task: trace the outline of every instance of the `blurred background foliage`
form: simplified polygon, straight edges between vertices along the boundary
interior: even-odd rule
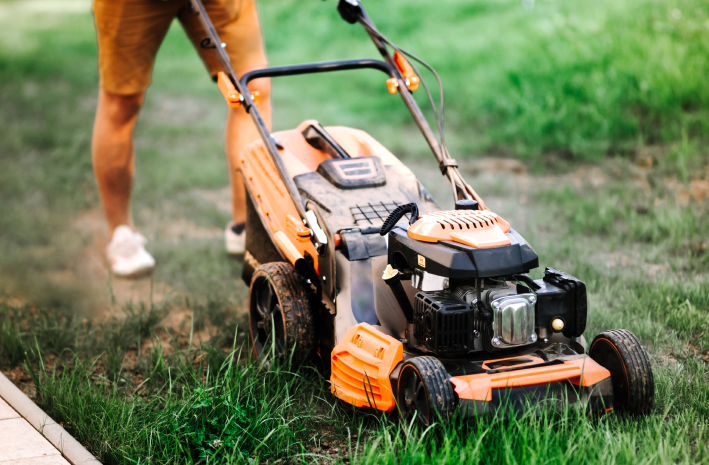
[[[496,0],[459,1],[391,0],[365,3],[380,29],[395,42],[431,63],[443,78],[448,126],[456,153],[500,153],[529,158],[552,152],[579,159],[597,159],[610,154],[627,154],[639,145],[702,138],[708,131],[709,88],[703,83],[709,72],[709,9],[703,0],[542,1]],[[66,16],[53,19],[51,14],[30,24],[15,24],[0,35],[2,49],[1,78],[37,81],[43,91],[56,92],[57,81],[81,82],[83,90],[96,86],[95,42],[88,1],[71,3],[77,14],[66,24]],[[382,78],[373,72],[361,71],[336,75],[278,79],[276,86],[277,126],[289,127],[314,114],[321,119],[370,126],[413,152],[398,132],[411,123],[397,98],[388,98]],[[282,64],[377,55],[361,28],[347,24],[338,17],[333,0],[315,1],[274,0],[260,3],[260,12],[271,64]],[[154,80],[160,89],[214,95],[216,91],[177,22],[160,52]],[[4,22],[26,2],[2,1]],[[31,135],[39,147],[52,142],[40,129]],[[31,2],[36,10],[56,2]],[[35,104],[47,104],[42,97]]]

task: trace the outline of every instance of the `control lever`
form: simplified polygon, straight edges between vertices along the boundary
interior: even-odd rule
[[[320,226],[316,215],[314,211],[310,210],[306,211],[306,216],[308,223],[308,225],[313,233],[312,239],[318,253],[320,256],[324,250],[324,247],[328,244],[328,240],[327,236],[325,232]]]

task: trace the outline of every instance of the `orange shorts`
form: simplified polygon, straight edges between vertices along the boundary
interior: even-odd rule
[[[212,76],[215,77],[222,68],[214,50],[200,47],[200,42],[206,35],[195,12],[191,10],[189,0],[94,0],[93,9],[97,33],[100,87],[109,92],[126,95],[140,93],[146,90],[150,83],[150,76],[157,51],[174,18],[178,18]],[[238,76],[249,70],[267,66],[267,61],[255,0],[202,0],[222,42],[227,44],[225,49]]]

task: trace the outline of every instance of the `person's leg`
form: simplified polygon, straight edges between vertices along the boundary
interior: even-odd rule
[[[129,95],[119,95],[100,89],[97,110],[92,138],[92,158],[94,171],[103,207],[108,225],[109,236],[113,235],[114,230],[121,225],[133,226],[130,214],[130,200],[134,167],[134,155],[133,132],[144,97],[144,93]]]
[[[98,44],[99,86],[100,90],[92,140],[92,157],[95,174],[110,234],[120,225],[132,226],[129,210],[134,164],[133,132],[146,90],[150,83],[150,76],[156,53],[170,25],[180,8],[175,2],[160,2],[141,0],[94,0],[93,8]]]
[[[113,273],[118,276],[132,277],[151,271],[155,265],[155,259],[143,248],[147,240],[133,229],[130,213],[130,202],[134,165],[133,131],[143,99],[144,93],[125,95],[116,94],[100,89],[97,110],[92,139],[92,157],[94,170],[111,238],[106,250],[107,257]]]
[[[252,69],[268,66],[255,0],[204,0],[205,7],[222,42],[226,44],[225,49],[238,76]],[[259,138],[259,133],[249,116],[243,108],[233,109],[229,108],[226,126],[226,154],[229,167],[229,175],[233,198],[232,210],[233,220],[236,226],[233,231],[238,236],[241,232],[241,225],[246,218],[245,203],[246,195],[237,157],[243,148]],[[205,34],[197,16],[185,8],[178,16],[213,77],[223,69],[214,50],[200,48],[199,44]],[[260,79],[251,83],[249,89],[260,93],[260,104],[258,108],[270,131],[271,122],[270,79]],[[237,239],[227,228],[227,249],[232,253],[243,248],[243,234]],[[242,243],[231,248],[230,242]]]
[[[242,149],[259,138],[259,133],[251,117],[243,108],[230,108],[227,119],[225,137],[226,153],[229,169],[232,194],[232,210],[233,222],[237,225],[243,224],[246,220],[245,204],[246,200],[246,194],[242,176],[239,169],[238,156]],[[271,120],[270,79],[260,79],[252,82],[248,87],[251,92],[258,91],[260,95],[260,102],[258,109],[269,130],[271,129]]]
[[[106,249],[106,255],[113,273],[118,276],[135,276],[152,270],[156,261],[145,249],[146,238],[134,231],[130,215],[130,203],[134,165],[133,133],[145,91],[150,83],[150,75],[156,53],[172,21],[180,7],[176,2],[158,2],[150,0],[94,0],[93,10],[97,34],[100,87],[97,110],[92,139],[92,162],[111,239]]]

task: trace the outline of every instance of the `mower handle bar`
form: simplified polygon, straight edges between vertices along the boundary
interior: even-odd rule
[[[398,85],[398,92],[406,105],[439,164],[446,167],[444,173],[453,184],[456,200],[463,198],[471,198],[477,200],[484,208],[484,203],[474,190],[464,180],[458,171],[457,166],[438,141],[421,110],[415,101],[408,88],[408,83],[401,75],[397,75]],[[384,60],[391,66],[395,66],[395,62],[386,45],[382,40],[373,30],[376,30],[373,22],[362,5],[360,0],[339,0],[337,8],[342,18],[347,22],[351,24],[359,23],[363,25],[367,33]]]
[[[244,88],[252,80],[265,77],[274,77],[321,73],[328,72],[361,69],[374,69],[379,70],[387,74],[392,78],[399,78],[398,74],[394,67],[389,64],[379,60],[369,59],[357,59],[353,60],[342,60],[314,63],[263,68],[253,70],[242,75],[240,82]]]
[[[288,172],[276,146],[276,142],[255,106],[251,95],[242,81],[238,78],[229,58],[221,44],[219,37],[203,5],[201,0],[190,0],[191,5],[212,44],[216,44],[214,48],[225,72],[243,98],[244,109],[250,114],[281,179],[284,183],[289,195],[294,202],[297,211],[301,219],[306,219],[304,204],[297,187]],[[406,86],[405,80],[396,70],[393,58],[382,41],[377,37],[368,31],[369,36],[387,64],[388,68],[373,64],[365,67],[373,67],[389,73],[393,70],[393,76],[398,80],[398,92],[408,108],[437,160],[441,163],[445,157],[434,135],[423,114]],[[354,7],[354,13],[348,18],[344,18],[349,22],[372,22],[358,0],[340,0],[340,5]],[[455,167],[447,170],[447,175],[452,181],[454,176],[462,180]],[[456,181],[456,194],[460,187],[473,190],[463,182],[463,186],[458,186]],[[297,65],[289,68],[307,67],[312,65]],[[316,72],[332,71],[336,69],[324,69]],[[311,72],[302,68],[300,74]],[[474,193],[474,198],[482,203],[480,198]],[[255,74],[251,74],[251,79],[256,79]]]
[[[221,45],[221,41],[207,13],[201,0],[190,0],[191,5],[212,44],[216,45],[214,49],[225,72],[234,85],[237,91],[242,95],[244,107],[251,117],[283,183],[290,196],[301,219],[307,218],[304,203],[294,182],[289,175],[284,163],[278,152],[275,140],[267,128],[266,124],[258,110],[254,107],[254,103],[251,95],[241,83],[236,74],[229,57]]]

